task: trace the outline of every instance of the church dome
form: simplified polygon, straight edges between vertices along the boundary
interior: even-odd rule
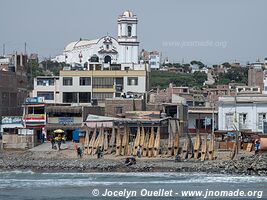
[[[97,43],[99,39],[91,40],[84,39],[80,39],[80,40],[73,42],[69,43],[65,48],[65,51],[71,51],[75,49],[75,48],[79,48],[80,47],[93,45]]]
[[[122,16],[125,17],[133,17],[133,13],[131,11],[127,10],[123,12]]]

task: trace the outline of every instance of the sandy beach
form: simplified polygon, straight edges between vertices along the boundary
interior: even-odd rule
[[[106,155],[102,158],[98,159],[94,156],[84,155],[82,159],[78,158],[74,150],[67,149],[59,151],[55,150],[45,151],[40,150],[36,151],[24,150],[26,151],[0,151],[0,170],[28,170],[44,172],[204,172],[209,173],[232,174],[255,175],[267,175],[267,162],[266,155],[258,156],[251,155],[246,157],[241,155],[238,160],[220,159],[209,161],[203,161],[191,159],[179,162],[174,162],[174,157],[139,158],[137,158],[137,162],[135,165],[125,166],[124,162],[126,157],[116,157],[113,155]]]

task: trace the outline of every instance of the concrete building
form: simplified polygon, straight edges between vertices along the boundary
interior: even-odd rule
[[[140,98],[139,99],[133,98],[109,98],[105,100],[105,112],[107,116],[120,117],[126,116],[125,115],[128,110],[129,111],[140,111],[144,110],[144,100]]]
[[[263,81],[264,77],[263,76],[263,72],[262,67],[250,67],[248,71],[248,86],[259,86],[261,90],[262,92],[263,90],[264,85]]]
[[[156,51],[152,51],[151,53],[150,51],[149,58],[149,63],[151,70],[159,70],[159,69],[161,65],[161,55],[160,53]]]
[[[245,95],[229,96],[219,97],[218,117],[219,125],[219,130],[229,131],[236,130],[249,130],[253,132],[259,132],[266,133],[267,131],[266,116],[267,118],[267,95],[249,94],[251,95]],[[266,125],[266,130],[265,128]]]
[[[82,39],[69,43],[65,48],[63,54],[56,57],[52,60],[59,62],[64,62],[69,64],[76,63],[80,64],[83,66],[90,61],[93,57],[97,56],[100,63],[108,63],[112,64],[125,63],[133,63],[137,64],[138,62],[139,43],[137,39],[137,25],[138,21],[137,16],[132,13],[132,12],[127,10],[120,15],[117,20],[117,24],[118,30],[117,39],[108,35],[100,38],[92,40]]]
[[[32,92],[33,97],[36,96],[41,97],[39,96],[45,97],[45,102],[48,103],[60,103],[58,104],[66,103],[74,105],[86,105],[97,102],[104,103],[105,98],[110,98],[121,97],[128,94],[138,94],[143,96],[149,87],[149,81],[148,76],[149,70],[146,65],[134,64],[122,64],[118,65],[102,64],[94,62],[94,63],[89,62],[88,67],[81,70],[66,68],[60,72],[60,77],[36,77],[34,80],[34,89]]]
[[[27,89],[27,78],[26,73],[27,69],[26,68],[27,56],[22,54],[15,54],[5,57],[1,57],[0,70],[0,116],[22,116],[22,109],[21,105],[25,102],[24,101],[28,94]]]
[[[188,132],[191,133],[211,133],[212,131],[213,126],[214,126],[214,130],[217,130],[218,128],[218,111],[211,107],[190,107],[188,111]]]

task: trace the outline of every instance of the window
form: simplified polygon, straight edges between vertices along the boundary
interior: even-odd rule
[[[114,79],[109,77],[93,77],[93,82],[92,80],[93,84],[92,82],[93,85],[93,88],[113,88],[114,84]]]
[[[226,113],[225,118],[225,128],[228,129],[233,129],[234,121],[234,114],[232,113]]]
[[[90,103],[91,101],[91,93],[85,92],[80,92],[79,95],[79,102],[82,103]]]
[[[44,97],[46,101],[47,100],[54,100],[54,92],[37,92],[37,97]]]
[[[87,86],[91,85],[91,77],[80,77],[80,85],[83,86]]]
[[[109,45],[107,43],[106,48],[108,51],[109,49]]]
[[[47,79],[42,78],[38,78],[37,81],[37,85],[40,86],[53,86],[54,84],[54,79],[50,78],[45,78]]]
[[[114,112],[115,110],[115,114],[122,114],[123,109],[124,108],[120,106],[118,107],[113,108],[115,109]]]
[[[71,86],[73,84],[73,80],[72,77],[63,77],[63,85],[66,86]]]
[[[28,107],[28,114],[44,114],[45,113],[45,109],[44,106],[40,106],[42,107]]]
[[[239,128],[242,129],[246,129],[247,127],[246,128],[247,120],[247,113],[240,113],[239,116]]]
[[[131,37],[132,33],[132,27],[130,26],[128,26],[128,37]]]
[[[100,92],[99,92],[97,93],[93,93],[93,98],[99,100],[105,100],[107,98],[113,98],[113,93],[103,92],[104,93]]]
[[[261,130],[263,129],[263,122],[266,121],[266,113],[259,113],[258,116],[258,129]]]
[[[138,85],[138,77],[128,77],[128,82],[127,80],[128,84],[129,85],[133,85],[131,86]]]
[[[75,92],[63,92],[63,103],[77,103],[77,93]]]
[[[245,113],[240,113],[239,116],[239,123],[244,124],[246,124],[247,120],[247,114]]]

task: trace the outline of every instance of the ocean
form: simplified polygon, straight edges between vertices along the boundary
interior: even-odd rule
[[[62,200],[107,199],[191,199],[245,199],[267,199],[267,176],[262,177],[258,176],[225,175],[200,173],[118,173],[40,173],[29,171],[0,171],[0,200],[45,200],[49,199]]]

